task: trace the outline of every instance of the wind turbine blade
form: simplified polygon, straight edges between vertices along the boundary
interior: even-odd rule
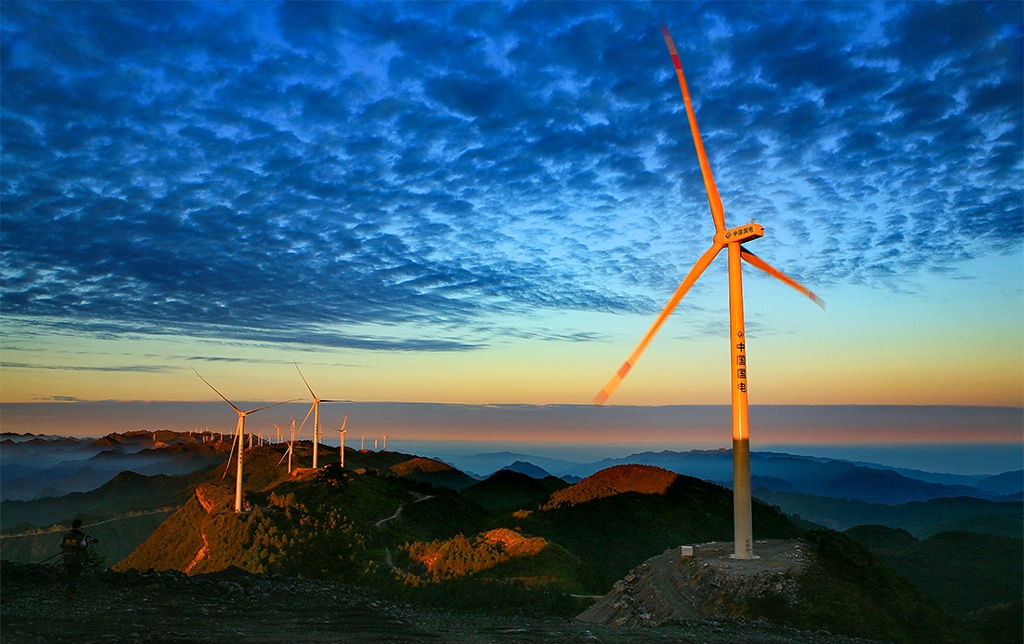
[[[299,374],[314,400],[317,397],[304,377],[296,362],[294,363]]]
[[[192,367],[192,369],[201,380],[205,383],[236,411],[237,413],[242,414],[243,412],[222,394],[211,384],[207,381]]]
[[[672,59],[682,94],[694,143],[696,150],[715,227],[716,232],[725,230],[724,209],[712,173],[699,130],[695,114],[679,57],[667,26],[663,24],[661,29]]]
[[[778,279],[808,297],[824,310],[825,306],[824,301],[811,291],[793,279],[771,266],[763,260],[748,250],[741,247],[741,257],[749,263],[765,272],[769,275]]]
[[[305,423],[308,419],[310,415],[313,411],[317,403],[313,402],[307,413],[295,434],[300,434]]]
[[[284,404],[294,402],[298,399],[290,399],[292,400],[283,401],[254,409],[244,412],[246,415],[253,414],[257,412]]]
[[[725,246],[716,242],[699,258],[674,293],[645,335],[624,363],[595,397],[594,402],[598,405],[603,405],[635,364],[653,338],[667,319],[678,305],[682,298],[717,255]]]
[[[238,441],[238,437],[237,433],[236,433],[232,443],[232,447],[229,453],[229,457],[227,460],[224,472],[222,475],[222,481],[224,480],[229,470],[230,466],[232,462],[232,458],[234,454],[235,447]]]
[[[345,427],[347,423],[348,414],[346,413],[343,420],[343,423],[339,431],[345,431]]]
[[[277,464],[279,467],[283,463],[286,458],[292,453],[292,441],[289,441],[287,449],[283,453]]]

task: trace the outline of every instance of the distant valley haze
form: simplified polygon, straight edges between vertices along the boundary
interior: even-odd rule
[[[386,432],[390,449],[445,458],[504,451],[585,463],[647,451],[731,448],[728,405],[614,406],[601,408],[591,405],[459,405],[430,403],[342,402],[321,405],[321,422],[325,444],[338,446],[338,428],[348,414],[346,445],[359,449],[361,437],[367,438],[367,449]],[[751,407],[752,449],[873,462],[894,467],[965,474],[995,474],[1024,467],[1024,409],[1008,407],[826,405],[755,405]],[[100,401],[59,403],[7,403],[0,406],[4,432],[93,437],[139,430],[210,431],[233,434],[236,416],[224,402],[149,402]],[[277,433],[272,423],[288,425],[293,417],[301,421],[311,404],[299,400],[249,417],[245,431],[273,439]],[[312,437],[312,415],[298,438],[308,440]],[[236,401],[243,408],[259,407],[267,402]]]

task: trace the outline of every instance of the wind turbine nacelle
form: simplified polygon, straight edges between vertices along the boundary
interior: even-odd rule
[[[717,232],[715,236],[715,241],[723,245],[733,243],[737,243],[741,244],[764,236],[764,228],[760,224],[752,223]]]

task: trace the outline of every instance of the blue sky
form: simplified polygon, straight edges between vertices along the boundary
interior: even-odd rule
[[[208,3],[4,2],[0,94],[3,401],[209,400],[212,394],[189,369],[193,365],[230,398],[276,400],[307,395],[291,364],[297,361],[320,395],[360,400],[459,403],[587,404],[630,350],[712,237],[713,227],[676,79],[658,24],[672,29],[730,226],[756,219],[768,232],[749,248],[817,292],[829,305],[824,312],[774,280],[748,272],[745,282],[752,404],[912,404],[1021,406],[1024,395],[1022,3],[805,3],[733,2],[599,3]],[[728,401],[726,265],[722,257],[697,284],[612,401],[628,405],[720,404]]]

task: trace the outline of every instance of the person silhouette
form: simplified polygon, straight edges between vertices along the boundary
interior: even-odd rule
[[[61,543],[61,548],[65,570],[67,574],[66,598],[71,600],[75,599],[81,577],[82,568],[86,558],[86,551],[90,538],[81,530],[82,520],[75,518],[72,524],[72,528],[63,535]]]

